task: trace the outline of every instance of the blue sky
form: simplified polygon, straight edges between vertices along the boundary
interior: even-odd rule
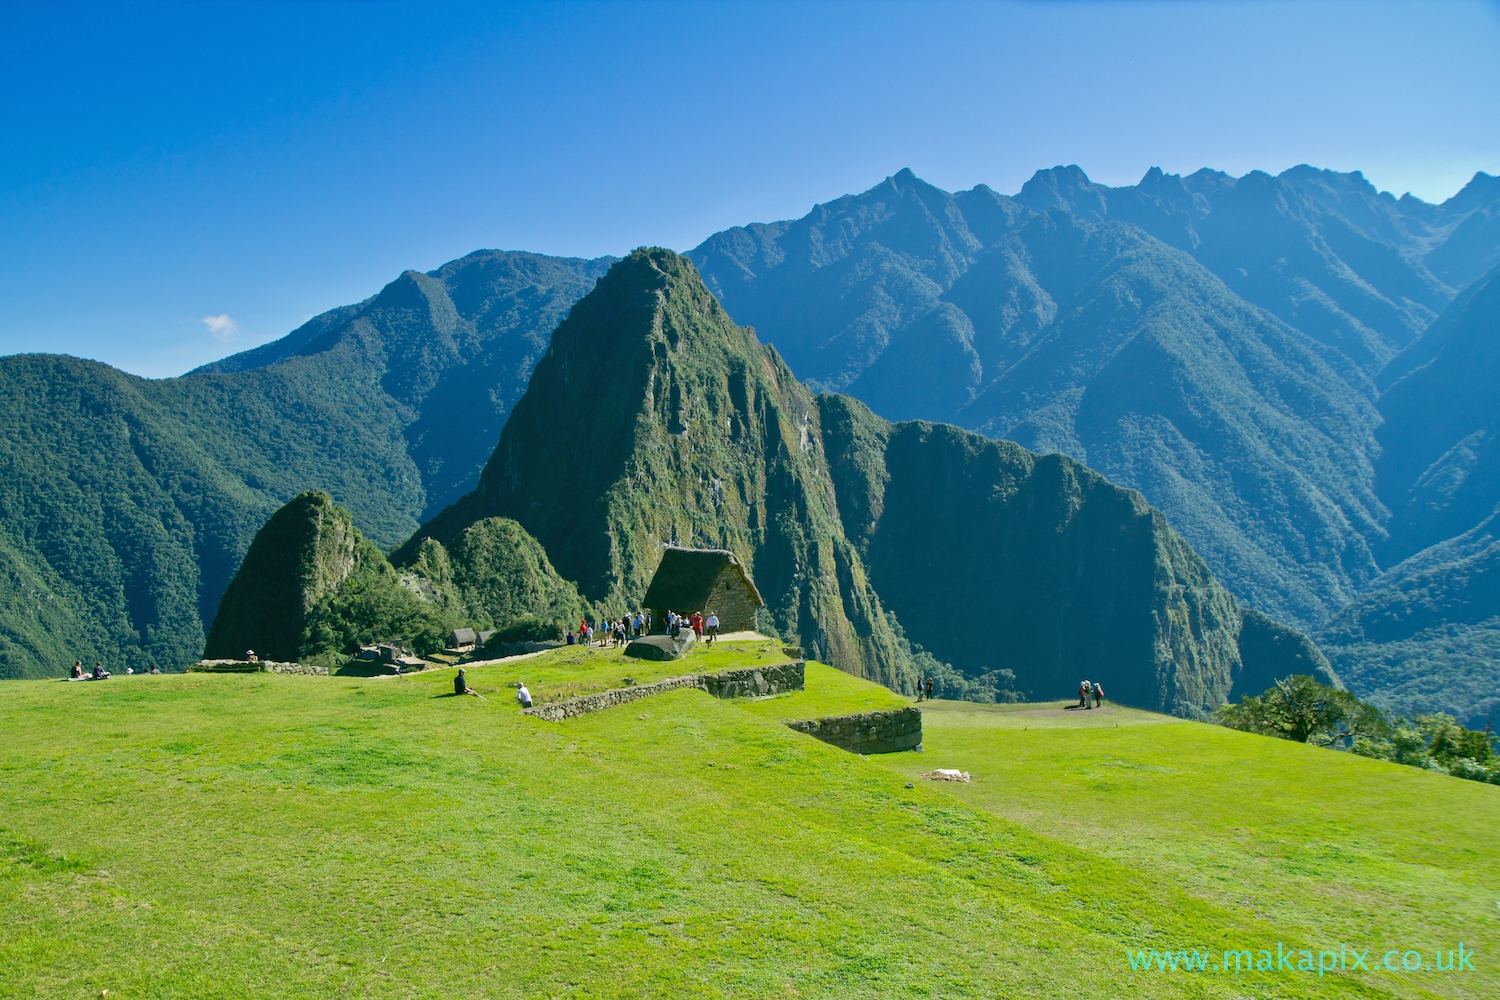
[[[285,334],[313,313],[367,297],[406,268],[428,269],[482,246],[594,257],[652,243],[684,250],[729,225],[801,216],[815,203],[867,188],[903,167],[950,191],[982,183],[1011,194],[1038,168],[1075,162],[1102,183],[1133,183],[1149,168],[1277,171],[1298,163],[1363,172],[1380,188],[1441,201],[1479,170],[1500,174],[1500,7],[1493,3],[1168,3],[964,4],[719,3],[94,5],[0,5],[0,318],[0,352],[55,351],[96,358],[137,374],[163,377]]]

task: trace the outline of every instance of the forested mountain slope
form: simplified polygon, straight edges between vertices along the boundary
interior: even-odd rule
[[[315,319],[286,339],[177,379],[142,380],[94,362],[46,354],[0,357],[0,559],[10,582],[0,603],[0,676],[60,675],[75,658],[103,658],[116,665],[178,667],[200,656],[208,622],[255,532],[279,505],[307,488],[322,488],[349,509],[371,540],[389,546],[410,535],[424,515],[473,483],[553,326],[609,263],[481,251],[427,275],[408,271],[371,300]]]
[[[1319,638],[1351,683],[1380,693],[1384,700],[1407,711],[1444,711],[1475,724],[1485,721],[1500,703],[1500,536],[1500,392],[1500,266],[1464,291],[1421,339],[1391,362],[1381,379],[1390,385],[1379,401],[1385,421],[1377,433],[1382,449],[1376,468],[1380,496],[1392,512],[1389,540],[1381,547],[1384,558],[1398,563],[1322,632]]]
[[[584,260],[516,252],[478,251],[427,274],[408,270],[371,299],[319,315],[283,339],[196,370],[226,372],[246,370],[297,357],[318,358],[342,343],[358,342],[378,373],[380,388],[395,402],[403,418],[407,452],[417,466],[427,500],[423,516],[431,516],[473,487],[512,406],[524,392],[532,370],[558,321],[607,268],[612,259]]]
[[[1499,265],[1463,292],[1420,340],[1394,360],[1380,376],[1388,385],[1378,403],[1384,422],[1377,435],[1382,450],[1375,467],[1378,494],[1393,513],[1389,540],[1383,547],[1384,560],[1394,563],[1429,545],[1463,533],[1490,516],[1500,502],[1500,269]]]
[[[1305,625],[1327,620],[1377,571],[1369,550],[1381,517],[1371,483],[1374,387],[1355,362],[1239,297],[1197,261],[1131,225],[1087,222],[1085,216],[1104,217],[1101,188],[1062,185],[1053,200],[1078,212],[1035,211],[982,187],[950,196],[903,171],[870,191],[821,206],[800,221],[719,233],[691,253],[732,314],[753,325],[817,386],[849,392],[886,417],[950,421],[1044,451],[1061,450],[1145,494],[1192,543],[1231,589],[1254,606]],[[1039,189],[1062,180],[1088,181],[1075,169],[1040,173],[1028,186],[1027,200],[1042,205]],[[1099,203],[1090,211],[1078,206],[1082,189]],[[1176,241],[1192,247],[1186,215]]]

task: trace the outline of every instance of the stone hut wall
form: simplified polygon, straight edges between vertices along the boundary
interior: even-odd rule
[[[756,613],[757,607],[735,568],[727,564],[721,571],[704,611],[706,616],[709,611],[716,613],[720,620],[720,632],[729,632],[755,629],[757,620]]]
[[[846,750],[860,754],[886,753],[918,749],[922,743],[922,722],[921,711],[913,706],[901,709],[786,723],[789,727]]]

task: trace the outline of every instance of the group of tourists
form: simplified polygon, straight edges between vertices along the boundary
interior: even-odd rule
[[[470,695],[485,701],[483,696],[473,689],[468,687],[465,668],[460,668],[454,678],[454,695],[459,696]],[[518,682],[517,701],[524,708],[533,708],[533,700],[524,682]]]
[[[111,678],[112,674],[102,666],[102,661],[96,661],[92,671],[87,670],[83,665],[81,660],[76,660],[71,670],[68,680],[76,681],[102,680]],[[140,673],[159,674],[163,673],[159,667],[154,664],[148,669],[143,669]],[[133,667],[126,667],[126,675],[132,675],[136,673]]]
[[[934,699],[934,682],[932,676],[924,678],[919,678],[917,688],[917,701],[930,700]]]
[[[573,645],[606,647],[627,644],[630,640],[650,633],[652,626],[651,613],[639,611],[620,619],[580,620],[577,631],[569,630],[566,634],[566,644]],[[715,612],[694,612],[686,617],[668,609],[665,619],[667,633],[676,639],[684,628],[691,629],[697,639],[706,639],[710,644],[718,637],[720,622]]]
[[[1104,695],[1102,687],[1098,682],[1091,682],[1085,678],[1080,684],[1079,689],[1080,701],[1078,707],[1089,709],[1102,706]]]
[[[720,621],[714,612],[710,612],[706,618],[701,612],[695,612],[689,616],[680,616],[669,609],[666,614],[668,634],[675,638],[679,636],[683,628],[691,629],[697,639],[706,638],[711,645],[718,636]]]
[[[621,619],[601,619],[593,623],[588,618],[581,619],[577,631],[569,630],[566,634],[567,645],[601,646],[623,645],[631,639],[636,638],[649,632],[651,621],[650,613],[638,611]]]

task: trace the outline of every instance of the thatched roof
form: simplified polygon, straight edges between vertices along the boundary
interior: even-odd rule
[[[745,572],[742,565],[731,551],[719,549],[694,549],[669,546],[665,551],[643,601],[645,608],[695,611],[705,609],[722,570],[727,566],[733,567],[749,592],[756,606],[763,606],[764,602],[753,582]]]

